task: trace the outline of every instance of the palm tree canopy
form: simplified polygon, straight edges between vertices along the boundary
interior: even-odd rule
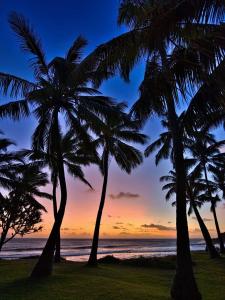
[[[40,170],[39,166],[31,164],[18,164],[12,169],[10,177],[11,183],[11,187],[9,191],[9,196],[13,198],[16,202],[16,198],[28,200],[31,204],[33,203],[36,207],[40,207],[40,209],[45,209],[36,199],[36,197],[43,198],[51,200],[52,196],[48,193],[40,191],[40,187],[46,186],[48,183],[48,175]]]
[[[9,139],[5,138],[0,138],[0,186],[4,188],[10,188],[11,186],[11,182],[10,178],[9,178],[14,165],[22,161],[22,156],[17,152],[8,150],[9,147],[15,145],[15,143]],[[0,134],[4,134],[1,131]]]
[[[88,140],[88,135],[83,126],[83,122],[89,122],[96,114],[109,113],[113,100],[107,97],[102,96],[99,91],[89,86],[99,80],[98,71],[94,68],[86,64],[85,67],[81,63],[82,52],[86,42],[84,38],[78,37],[74,42],[64,57],[56,57],[47,63],[41,42],[27,20],[22,16],[16,13],[12,13],[9,19],[10,24],[20,41],[22,49],[30,55],[31,66],[34,71],[34,82],[30,82],[24,79],[8,74],[0,73],[0,91],[13,97],[19,98],[19,100],[10,102],[4,105],[0,106],[0,117],[9,116],[14,119],[29,115],[31,108],[38,121],[38,125],[33,135],[33,145],[38,149],[43,149],[46,142],[51,134],[54,135],[55,124],[58,119],[59,113],[63,117],[67,126],[73,130],[75,134],[79,135]]]
[[[147,136],[144,134],[139,132],[140,126],[140,122],[131,119],[130,116],[124,113],[125,106],[123,103],[119,103],[119,104],[115,106],[117,112],[106,116],[103,118],[99,119],[98,123],[92,124],[92,129],[98,137],[94,142],[97,148],[102,147],[104,152],[102,156],[103,158],[106,151],[113,157],[120,168],[128,173],[130,173],[132,169],[138,166],[143,160],[141,152],[133,146],[132,146],[127,143],[132,143],[145,144],[147,140]]]
[[[86,143],[80,140],[79,137],[75,137],[73,131],[68,131],[66,134],[62,135],[61,142],[60,140],[63,162],[66,167],[69,174],[74,177],[77,178],[92,188],[91,184],[86,180],[84,174],[82,170],[82,166],[89,166],[92,162],[97,164],[99,159],[96,151],[93,146],[93,143]],[[40,167],[46,167],[46,166],[50,168],[52,179],[51,177],[52,183],[55,179],[58,184],[57,176],[58,178],[57,155],[55,150],[51,149],[41,150],[33,150],[25,149],[20,151],[21,155],[28,157],[30,161],[32,161],[34,165],[38,165]]]
[[[189,216],[192,213],[193,209],[192,205],[192,201],[195,201],[195,204],[199,207],[201,207],[207,200],[205,194],[206,194],[207,186],[203,180],[200,178],[202,177],[200,168],[196,168],[188,173],[186,179],[186,193],[187,201],[189,204],[189,208],[188,212]],[[174,195],[176,192],[176,173],[175,171],[171,171],[170,170],[169,175],[163,176],[160,179],[161,182],[166,182],[166,184],[161,189],[167,191],[165,197],[167,201],[171,199]],[[176,203],[174,200],[171,204],[175,207]]]
[[[196,131],[190,139],[186,146],[191,154],[193,163],[202,167],[203,169],[205,165],[205,167],[208,168],[224,162],[225,158],[225,154],[220,152],[222,148],[225,144],[225,140],[217,141],[216,140],[213,134],[211,134],[204,130],[200,130],[202,131]]]
[[[210,25],[219,24],[224,19],[225,7],[224,1],[211,1],[207,0],[189,1],[181,1],[169,0],[165,1],[157,0],[153,1],[145,0],[126,0],[120,2],[119,14],[117,23],[127,25],[130,31],[129,31],[117,37],[106,43],[99,46],[88,58],[93,64],[100,63],[100,69],[104,70],[108,70],[113,73],[118,70],[123,77],[127,80],[129,79],[129,74],[135,64],[144,56],[155,53],[162,47],[170,48],[181,44],[183,50],[183,45],[192,42],[195,49],[191,54],[197,53],[197,49],[201,47],[203,54],[203,49],[206,49],[206,43],[211,49],[217,45],[219,41],[213,42],[219,36],[211,33],[215,31],[215,27]],[[211,37],[211,43],[207,43],[206,32],[208,38]],[[199,39],[200,34],[204,34],[204,46],[203,39]],[[206,55],[201,54],[204,56],[206,63]]]

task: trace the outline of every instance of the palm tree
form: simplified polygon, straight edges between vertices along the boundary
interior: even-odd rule
[[[9,179],[10,173],[12,169],[12,164],[20,162],[22,158],[21,157],[17,152],[11,151],[8,150],[8,147],[13,146],[16,144],[12,141],[6,138],[0,138],[0,186],[4,188],[11,188],[11,180]],[[4,134],[1,132],[0,130],[0,134]]]
[[[89,186],[92,190],[91,184],[86,180],[83,172],[81,166],[87,166],[91,163],[97,163],[98,159],[97,154],[93,148],[92,144],[88,144],[81,141],[78,137],[74,137],[73,131],[69,131],[62,136],[61,145],[63,160],[65,166],[68,173],[76,179],[78,179]],[[53,209],[54,217],[56,220],[58,210],[57,205],[57,201],[56,194],[58,183],[58,179],[57,154],[54,149],[48,149],[47,151],[43,151],[23,150],[19,152],[23,155],[27,157],[36,164],[42,167],[48,166],[50,168],[51,174]],[[60,234],[59,230],[58,237],[56,242],[55,257],[55,262],[59,263],[61,259]]]
[[[198,207],[200,208],[204,204],[205,196],[205,191],[207,190],[207,186],[200,180],[201,176],[201,170],[198,168],[191,172],[187,176],[187,183],[186,181],[187,189],[187,201],[189,204],[189,208],[188,213],[189,215],[194,211],[197,220],[206,244],[208,252],[209,252],[210,258],[218,258],[219,254],[216,249],[213,243],[209,232],[199,212]],[[174,171],[169,171],[169,175],[160,177],[160,182],[167,182],[162,189],[167,191],[166,200],[170,200],[170,199],[176,192],[176,175]],[[176,205],[176,202],[173,202],[172,205]]]
[[[110,105],[114,102],[107,97],[101,96],[99,92],[95,89],[90,87],[90,83],[99,83],[101,70],[97,70],[92,65],[86,64],[81,64],[82,49],[86,44],[86,40],[79,36],[74,42],[64,57],[57,57],[47,63],[43,49],[40,40],[28,22],[23,16],[13,13],[10,17],[9,21],[12,28],[20,40],[22,49],[30,54],[31,59],[31,66],[34,71],[34,82],[30,82],[26,80],[10,74],[0,73],[0,90],[5,94],[9,93],[10,97],[22,97],[22,100],[12,101],[0,107],[0,117],[9,116],[14,119],[29,115],[31,106],[33,109],[33,113],[37,119],[38,125],[33,135],[33,149],[38,150],[43,150],[47,144],[47,149],[55,149],[57,156],[58,175],[61,193],[61,199],[56,219],[53,226],[46,244],[40,257],[31,275],[33,277],[41,277],[51,275],[56,240],[63,219],[67,201],[67,190],[61,144],[62,135],[61,130],[62,124],[62,120],[65,120],[66,126],[85,141],[89,141],[89,136],[83,126],[83,123],[92,121],[96,118],[96,114],[110,113]],[[108,75],[104,72],[104,77]]]
[[[46,209],[36,199],[36,197],[48,199],[52,199],[51,195],[45,192],[40,191],[40,187],[45,186],[48,182],[48,175],[40,171],[40,169],[37,165],[23,164],[17,164],[11,166],[10,173],[8,177],[9,183],[9,195],[8,199],[3,199],[11,204],[11,208],[8,209],[8,213],[12,215],[8,219],[5,225],[1,235],[0,244],[0,250],[4,244],[13,238],[17,234],[17,230],[19,229],[19,233],[23,228],[22,232],[26,233],[26,226],[23,224],[19,224],[21,225],[21,229],[17,228],[16,233],[6,240],[7,234],[11,226],[11,222],[15,222],[15,213],[18,218],[17,220],[18,224],[21,217],[24,222],[26,221],[30,222],[33,220],[29,220],[29,215],[33,215],[33,218],[40,221],[40,211],[42,210],[46,212]],[[28,216],[28,220],[24,219],[24,212],[18,212],[18,205],[17,203],[18,201],[23,209],[27,210]]]
[[[103,182],[100,203],[97,215],[94,232],[91,251],[89,258],[88,265],[95,266],[97,265],[97,256],[99,237],[100,225],[105,202],[108,179],[109,165],[110,157],[113,157],[120,168],[129,174],[133,168],[137,167],[142,161],[142,157],[141,152],[132,146],[126,143],[127,142],[143,144],[147,141],[147,136],[137,131],[141,125],[136,121],[132,120],[123,112],[124,106],[123,104],[117,104],[118,111],[119,111],[117,115],[112,115],[104,118],[103,120],[99,120],[98,126],[92,127],[95,133],[98,137],[94,142],[97,147],[102,147],[103,150],[101,164],[101,169],[103,176]]]
[[[222,160],[222,164],[217,162],[216,165],[217,166],[210,165],[208,169],[212,177],[212,183],[211,183],[216,191],[222,192],[222,198],[225,199],[225,176],[224,169],[225,165],[223,161]]]
[[[21,163],[22,164],[18,164],[12,165],[12,168],[10,172],[9,178],[11,182],[12,189],[9,194],[12,197],[26,197],[26,199],[30,199],[31,202],[36,203],[35,197],[39,197],[48,199],[52,200],[52,196],[48,193],[44,192],[41,192],[39,188],[46,185],[48,182],[48,175],[40,170],[40,167],[36,165],[31,164]]]
[[[195,132],[193,138],[190,142],[188,147],[190,152],[196,165],[196,168],[201,168],[204,174],[204,179],[206,183],[207,187],[207,194],[208,198],[211,202],[211,208],[213,215],[217,232],[218,238],[220,245],[220,249],[221,253],[225,253],[225,249],[220,229],[216,211],[216,199],[213,195],[212,184],[211,186],[210,181],[208,175],[208,171],[218,164],[218,163],[223,162],[225,158],[225,154],[220,153],[220,148],[225,144],[225,140],[217,142],[212,134],[209,134],[207,131],[201,130],[201,132]]]
[[[174,166],[176,170],[177,182],[177,263],[177,269],[170,295],[175,299],[200,299],[201,296],[197,288],[193,273],[190,250],[186,212],[185,189],[185,169],[181,134],[177,120],[176,105],[180,100],[182,96],[186,97],[191,89],[196,91],[196,84],[201,87],[206,81],[207,77],[215,68],[223,58],[220,47],[224,47],[222,40],[212,33],[220,29],[216,26],[223,18],[225,10],[225,3],[221,1],[200,0],[194,2],[186,0],[182,1],[168,0],[170,1],[124,0],[120,3],[118,22],[129,27],[129,31],[100,46],[85,61],[97,65],[100,70],[114,73],[118,70],[124,79],[129,81],[129,74],[135,64],[143,57],[147,58],[147,65],[144,80],[140,90],[141,96],[138,102],[134,105],[133,110],[143,121],[153,113],[157,113],[158,115],[167,114],[173,142],[174,156]],[[204,103],[202,98],[194,107],[199,108],[198,103]]]

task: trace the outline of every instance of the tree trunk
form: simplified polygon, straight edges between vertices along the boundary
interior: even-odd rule
[[[171,290],[171,295],[173,299],[180,300],[197,300],[201,299],[201,295],[198,290],[193,271],[190,247],[188,227],[186,209],[186,173],[184,160],[183,153],[183,133],[179,127],[178,118],[176,113],[173,99],[172,97],[167,99],[168,118],[170,130],[171,130],[173,141],[173,151],[174,155],[173,159],[174,163],[174,167],[176,172],[176,215],[177,237],[177,263],[176,272]]]
[[[225,249],[223,239],[221,235],[221,233],[217,216],[216,212],[215,203],[212,196],[211,190],[209,184],[207,172],[205,164],[204,166],[204,173],[207,186],[208,190],[208,193],[211,200],[211,208],[213,215],[216,229],[219,243],[220,247],[220,251],[221,253],[225,253]]]
[[[105,202],[106,193],[108,177],[108,167],[109,151],[106,149],[105,151],[103,165],[104,163],[104,177],[102,189],[101,198],[99,207],[97,215],[96,221],[93,238],[92,242],[92,246],[91,251],[88,262],[89,267],[90,266],[97,266],[97,253],[98,249],[99,235],[101,220],[103,210]]]
[[[0,243],[0,251],[1,251],[5,241],[7,234],[8,230],[3,230],[1,234]]]
[[[40,278],[45,277],[51,275],[52,271],[54,252],[57,239],[58,235],[64,216],[67,199],[67,190],[65,177],[63,159],[61,151],[61,144],[60,142],[61,138],[58,123],[58,117],[57,115],[56,126],[56,130],[57,134],[55,138],[56,144],[57,157],[59,181],[60,182],[61,196],[60,206],[52,229],[49,237],[41,255],[31,274],[31,278]]]
[[[212,211],[214,218],[217,234],[220,247],[220,251],[221,253],[225,253],[225,249],[223,240],[220,229],[218,220],[215,207],[213,202],[212,205]]]
[[[215,247],[212,240],[209,232],[199,212],[195,202],[191,195],[190,194],[190,198],[191,204],[195,213],[200,228],[205,241],[208,252],[209,252],[210,258],[216,258],[220,257],[220,256]],[[190,192],[189,195],[191,192],[190,190]]]
[[[53,206],[54,218],[56,221],[57,215],[57,200],[56,196],[57,182],[57,175],[55,174],[53,174]],[[60,263],[61,259],[61,253],[60,236],[60,230],[59,230],[56,242],[55,249],[55,255],[54,259],[55,263]]]

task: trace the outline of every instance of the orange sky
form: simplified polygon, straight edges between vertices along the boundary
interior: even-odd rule
[[[110,171],[108,190],[102,219],[101,230],[101,238],[173,238],[176,236],[175,225],[175,208],[171,207],[170,203],[166,203],[157,178],[144,176],[145,168],[141,167],[136,170],[132,175],[128,176],[120,171],[112,164]],[[91,191],[84,185],[75,181],[75,180],[67,176],[68,186],[68,203],[65,216],[62,227],[61,233],[63,238],[91,238],[93,233],[94,225],[100,197],[102,178],[97,169],[93,167],[86,169],[86,176],[92,183],[96,190]],[[44,227],[42,231],[32,236],[34,237],[47,237],[53,221],[52,208],[51,204],[48,200],[44,201],[40,201],[47,207],[48,213],[44,215],[43,222]],[[212,218],[209,207],[205,207],[201,212],[212,235],[215,236],[214,224]],[[202,237],[197,222],[192,214],[189,218],[189,228],[191,237]],[[223,221],[223,215],[225,211],[221,205],[218,210],[219,221]],[[158,191],[157,199],[155,199],[154,185]],[[225,229],[225,225],[221,222],[221,230]],[[111,193],[115,196],[112,199]]]

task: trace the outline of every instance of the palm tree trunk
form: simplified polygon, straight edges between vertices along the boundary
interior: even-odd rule
[[[56,197],[57,181],[57,176],[55,173],[53,176],[53,193],[53,205],[54,219],[58,218],[57,217],[57,201]],[[55,249],[55,255],[54,259],[55,263],[60,263],[61,259],[61,254],[60,237],[60,230],[59,230],[56,242]]]
[[[214,218],[216,229],[218,237],[219,245],[220,243],[220,251],[221,253],[225,253],[225,249],[223,240],[220,229],[218,220],[216,211],[215,206],[214,202],[213,204],[212,202],[212,211]]]
[[[0,251],[1,251],[5,241],[7,234],[8,230],[3,230],[1,234],[0,243]]]
[[[207,172],[205,164],[204,166],[204,173],[207,186],[209,196],[211,200],[211,208],[213,215],[216,229],[219,243],[220,247],[220,251],[221,253],[225,253],[225,249],[223,239],[221,235],[221,233],[217,216],[216,212],[215,203],[212,199],[213,198],[212,195],[211,190],[209,184]]]
[[[174,157],[173,157],[176,174],[176,216],[177,238],[177,263],[176,272],[171,290],[171,295],[173,299],[180,300],[197,300],[201,299],[201,295],[198,290],[193,271],[190,247],[188,227],[186,209],[186,173],[183,152],[183,141],[182,139],[183,135],[178,123],[178,118],[175,109],[174,102],[172,98],[168,98],[167,101],[168,116],[169,126],[172,134],[173,142],[173,147]]]
[[[105,202],[106,193],[108,178],[108,166],[109,152],[107,149],[105,152],[104,159],[103,164],[104,162],[104,177],[102,189],[101,198],[99,207],[97,215],[96,221],[93,238],[92,242],[92,246],[91,251],[88,262],[89,267],[90,266],[96,266],[97,264],[97,253],[98,249],[99,235],[101,220],[103,210]]]
[[[56,125],[56,130],[57,134],[55,138],[56,144],[57,157],[59,181],[60,182],[61,196],[60,206],[52,229],[49,237],[41,255],[31,274],[31,278],[40,278],[45,277],[51,275],[52,271],[53,262],[54,254],[55,247],[58,235],[63,219],[65,211],[67,199],[67,190],[65,176],[63,160],[60,141],[61,139],[58,123],[58,118],[57,116]]]
[[[220,257],[220,256],[215,247],[212,240],[209,232],[199,212],[195,202],[191,195],[190,196],[190,198],[191,204],[194,210],[200,228],[205,241],[208,252],[209,252],[210,258],[216,258]],[[191,192],[192,191],[190,191],[189,195]],[[189,189],[190,190],[190,187]]]

